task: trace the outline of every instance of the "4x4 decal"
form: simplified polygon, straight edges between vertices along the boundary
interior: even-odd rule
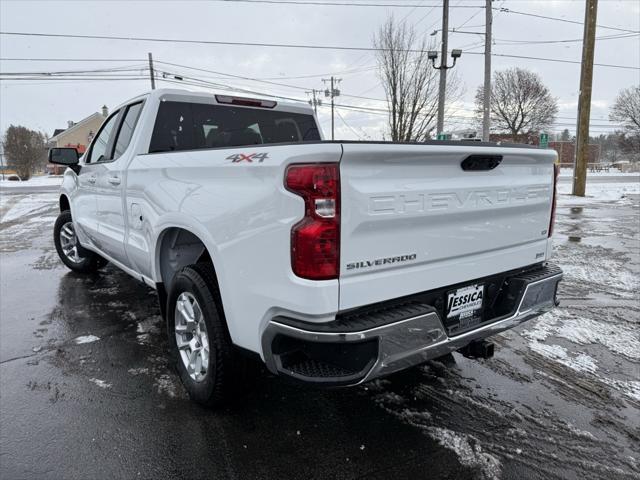
[[[257,163],[261,163],[268,158],[268,153],[255,153],[245,154],[239,153],[241,154],[234,154],[227,157],[227,160],[231,160],[232,163],[239,163],[244,162],[253,163],[254,161]]]

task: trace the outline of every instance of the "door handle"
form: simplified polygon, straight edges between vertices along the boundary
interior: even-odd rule
[[[116,176],[111,176],[109,177],[108,178],[108,182],[112,185],[116,186],[120,184],[121,182],[120,178]]]
[[[97,177],[94,175],[95,176],[91,176],[87,178],[87,181],[92,184],[95,184],[96,182]]]

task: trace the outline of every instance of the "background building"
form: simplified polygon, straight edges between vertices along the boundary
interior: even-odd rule
[[[96,112],[80,121],[76,123],[69,121],[67,129],[56,129],[51,138],[49,144],[50,147],[73,147],[77,149],[80,154],[84,153],[98,130],[108,115],[108,108],[104,105],[100,112]],[[47,164],[47,172],[53,174],[60,174],[64,171],[65,167],[59,165]]]

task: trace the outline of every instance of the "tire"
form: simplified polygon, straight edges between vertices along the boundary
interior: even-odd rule
[[[97,254],[86,249],[82,248],[77,238],[73,224],[71,212],[67,210],[60,213],[54,225],[54,242],[56,250],[62,262],[71,270],[80,273],[93,273],[108,263],[108,262]]]
[[[167,325],[170,350],[179,376],[191,399],[195,402],[208,407],[216,407],[224,405],[241,396],[246,386],[251,368],[249,361],[238,353],[233,346],[226,323],[215,276],[213,265],[206,263],[185,266],[176,274],[167,299]]]

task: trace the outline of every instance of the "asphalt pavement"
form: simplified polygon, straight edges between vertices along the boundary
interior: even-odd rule
[[[561,307],[547,315],[496,337],[497,352],[491,360],[472,361],[457,354],[355,389],[321,390],[293,385],[262,371],[247,396],[229,408],[212,412],[190,402],[168,362],[166,336],[154,292],[110,265],[96,275],[82,276],[68,271],[58,260],[50,237],[56,213],[56,194],[50,191],[20,192],[12,190],[0,207],[0,479],[226,478],[235,479],[269,478],[292,479],[308,478],[551,479],[631,479],[640,477],[640,363],[637,334],[640,314],[638,278],[640,273],[639,198],[632,196],[617,202],[562,204],[558,210],[556,260],[567,273],[560,290]]]

